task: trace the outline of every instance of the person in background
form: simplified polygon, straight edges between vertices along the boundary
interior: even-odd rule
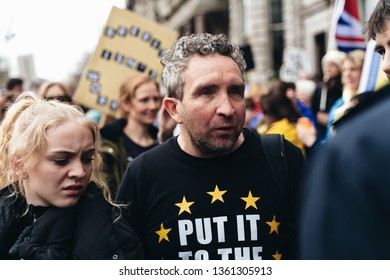
[[[260,104],[260,100],[261,96],[267,93],[268,89],[267,87],[257,83],[250,83],[252,84],[247,84],[245,88],[245,102],[247,107],[246,116],[245,127],[248,127],[252,129],[256,129],[259,124],[260,123],[262,118],[262,114]]]
[[[40,87],[37,92],[38,95],[48,100],[56,99],[64,102],[71,103],[72,103],[72,95],[70,91],[67,87],[67,86],[62,83],[58,82],[50,82],[48,81],[43,83]]]
[[[166,51],[162,59],[163,68],[162,79],[168,93],[163,102],[165,108],[180,127],[180,134],[145,152],[129,163],[117,194],[117,202],[129,203],[128,220],[141,238],[146,259],[290,259],[295,257],[294,248],[295,200],[296,188],[303,172],[304,158],[300,150],[289,142],[284,141],[289,187],[284,184],[278,185],[264,154],[261,143],[262,139],[257,132],[243,127],[245,120],[245,89],[244,72],[246,65],[241,50],[222,34],[216,35],[203,33],[180,37],[170,50]],[[279,140],[274,145],[281,146]]]
[[[304,154],[304,146],[298,136],[296,124],[301,115],[294,103],[288,95],[288,91],[295,91],[294,84],[284,82],[280,80],[275,80],[272,84],[268,94],[262,96],[260,100],[263,116],[261,124],[258,126],[257,131],[260,134],[282,134],[286,139],[299,148]]]
[[[23,79],[19,78],[10,78],[7,82],[6,87],[6,91],[1,94],[0,97],[0,120],[2,119],[5,111],[10,104],[12,104],[15,99],[22,93],[23,89],[24,82]]]
[[[298,107],[303,115],[298,120],[296,126],[299,138],[305,147],[305,154],[306,158],[310,157],[313,152],[313,147],[317,139],[317,135],[321,135],[321,132],[316,120],[316,118],[311,108],[311,101],[314,93],[316,89],[316,84],[313,80],[305,79],[299,79],[295,82],[296,86],[295,94],[296,92],[296,98],[298,102]]]
[[[245,120],[244,127],[255,129],[256,127],[253,123],[252,125],[253,120],[258,116],[258,112],[256,110],[256,105],[255,101],[251,98],[250,97],[246,97],[245,100],[246,112],[246,116]]]
[[[101,159],[99,155],[99,144],[100,139],[98,127],[93,121],[86,118],[80,108],[56,100],[48,101],[31,92],[25,92],[19,96],[7,111],[0,127],[0,148],[2,156],[0,162],[0,259],[93,259],[141,259],[143,255],[139,240],[130,226],[123,220],[119,206],[112,202],[109,191],[101,172]]]
[[[311,103],[311,108],[313,112],[316,117],[316,121],[319,128],[319,132],[317,136],[319,144],[325,136],[327,128],[328,120],[328,114],[330,110],[333,105],[342,95],[343,87],[342,89],[341,72],[341,62],[345,56],[346,53],[335,50],[331,50],[326,53],[322,59],[321,63],[323,72],[323,81],[318,85],[312,100]]]
[[[343,92],[342,96],[334,103],[329,112],[327,131],[324,140],[328,141],[332,138],[332,134],[334,133],[332,126],[334,122],[344,115],[347,109],[355,105],[350,102],[353,102],[354,98],[358,93],[359,85],[364,61],[365,55],[365,51],[358,49],[350,52],[346,55],[341,64],[342,74]]]
[[[375,92],[362,93],[356,96],[360,101],[338,121],[337,132],[333,139],[314,157],[307,171],[300,195],[298,253],[299,259],[366,260],[390,260],[390,229],[388,222],[390,218],[389,190],[390,180],[389,174],[390,159],[389,155],[390,129],[388,122],[390,103],[390,85],[387,85]],[[368,34],[368,38],[376,40],[375,50],[382,56],[382,69],[390,81],[390,47],[388,43],[390,39],[390,1],[379,0],[369,19],[365,30]]]
[[[128,163],[144,152],[151,149],[159,144],[158,137],[158,128],[155,124],[159,111],[162,105],[162,96],[160,92],[159,85],[154,79],[144,74],[132,74],[124,80],[120,87],[120,94],[119,98],[121,118],[110,122],[100,129],[102,137],[102,149],[104,157],[105,172],[109,179],[109,184],[113,195],[115,195],[118,187]]]
[[[311,110],[311,101],[315,92],[316,88],[316,84],[313,80],[305,79],[298,79],[295,83],[295,89],[296,97],[306,108],[310,108]]]
[[[312,124],[314,127],[316,124],[316,119],[310,105],[303,103],[298,96],[299,93],[301,97],[304,93],[302,95],[302,91],[308,90],[306,88],[302,87],[302,79],[301,81],[297,80],[299,81],[295,82],[288,82],[287,85],[288,88],[286,92],[286,96],[289,98],[299,114],[300,115],[297,121],[301,118],[307,118]],[[312,82],[308,80],[304,80],[304,82]],[[297,87],[297,82],[298,82],[299,87]],[[312,95],[315,92],[312,92],[311,97]]]

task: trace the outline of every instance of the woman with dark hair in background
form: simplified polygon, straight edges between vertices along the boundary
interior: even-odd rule
[[[260,102],[263,114],[263,121],[257,129],[259,134],[283,134],[286,139],[298,147],[304,152],[304,146],[298,136],[296,125],[298,118],[301,116],[295,105],[287,95],[289,90],[295,90],[294,84],[284,82],[280,80],[275,80],[271,86],[269,93],[261,97]]]

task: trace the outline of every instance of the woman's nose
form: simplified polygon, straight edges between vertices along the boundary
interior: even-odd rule
[[[81,161],[77,160],[78,161],[74,161],[71,165],[70,171],[69,172],[69,176],[71,177],[75,177],[80,178],[85,176],[86,174],[86,172],[83,163]]]

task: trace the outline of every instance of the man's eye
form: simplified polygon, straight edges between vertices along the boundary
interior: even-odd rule
[[[375,51],[382,56],[385,54],[385,50],[383,49],[376,49]]]
[[[230,95],[235,96],[240,98],[244,98],[244,92],[236,91],[234,91],[230,93]]]
[[[208,89],[204,90],[203,89],[200,93],[200,95],[202,95],[206,96],[212,94],[212,91]]]
[[[229,90],[229,95],[236,98],[243,99],[245,94],[245,92],[244,88],[239,87],[235,88],[235,87]]]
[[[206,86],[202,88],[201,88],[199,92],[199,95],[202,96],[208,96],[214,94],[216,91],[217,90],[215,86]]]

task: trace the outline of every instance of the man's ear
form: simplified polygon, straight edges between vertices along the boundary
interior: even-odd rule
[[[180,124],[182,122],[181,119],[180,114],[179,112],[180,108],[178,108],[179,104],[179,101],[175,98],[167,97],[163,99],[163,104],[165,108],[165,109],[176,122],[176,123]]]

